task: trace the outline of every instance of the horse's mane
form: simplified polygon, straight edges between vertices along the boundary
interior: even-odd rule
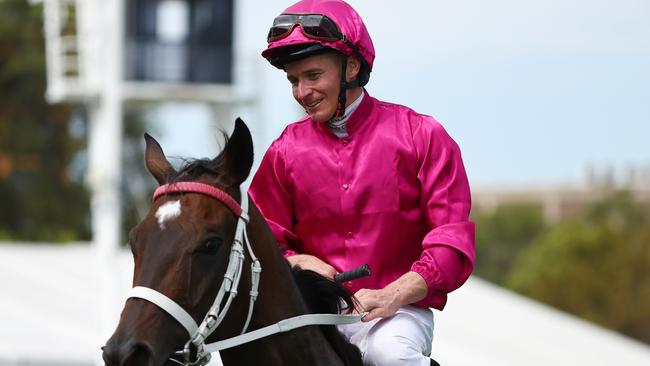
[[[292,271],[295,280],[311,313],[338,313],[341,306],[341,299],[347,306],[348,311],[354,310],[354,301],[350,293],[340,284],[330,280],[310,270],[304,270],[297,268],[293,268]],[[348,342],[334,326],[330,325],[321,325],[324,335],[335,351],[343,361],[345,365],[362,365],[360,352],[358,348]]]

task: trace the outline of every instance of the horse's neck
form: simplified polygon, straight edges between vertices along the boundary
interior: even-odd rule
[[[251,202],[250,212],[251,218],[251,224],[249,234],[250,239],[259,255],[258,256],[263,268],[260,284],[260,305],[255,307],[260,316],[255,319],[263,322],[283,319],[289,317],[307,313],[308,309],[296,284],[287,261],[282,256],[277,243],[268,225],[255,205]]]
[[[259,297],[255,306],[250,330],[263,327],[291,317],[308,313],[308,309],[296,284],[288,264],[279,251],[277,243],[265,220],[252,202],[249,209],[250,221],[248,234],[256,254],[260,260],[263,269],[260,280]],[[330,365],[336,365],[341,363],[332,348],[327,346],[327,341],[318,327],[305,327],[274,336],[229,350],[222,351],[222,357],[225,365],[252,364],[260,364],[275,365],[291,364]]]

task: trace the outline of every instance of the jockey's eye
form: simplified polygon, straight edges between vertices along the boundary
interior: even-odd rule
[[[307,78],[311,81],[314,81],[318,79],[322,73],[320,72],[310,72],[307,74]]]
[[[202,253],[211,254],[216,254],[224,241],[221,238],[217,237],[211,237],[207,239],[201,242],[201,243],[197,250]]]

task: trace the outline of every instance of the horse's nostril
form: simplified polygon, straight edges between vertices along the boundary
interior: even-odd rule
[[[141,342],[130,342],[122,346],[112,345],[108,345],[101,347],[103,351],[103,358],[106,366],[147,366],[152,364],[153,360],[153,353],[148,345]]]
[[[102,357],[106,366],[115,366],[119,365],[119,357],[115,351],[115,347],[112,347],[108,345],[106,345],[101,347],[102,353]]]
[[[130,343],[130,347],[125,348],[124,357],[121,362],[120,366],[147,366],[152,364],[153,360],[153,353],[150,348],[146,344],[139,342],[134,343]]]

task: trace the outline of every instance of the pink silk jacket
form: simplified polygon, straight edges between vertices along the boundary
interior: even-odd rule
[[[362,288],[381,289],[410,270],[420,274],[428,286],[428,296],[416,304],[442,310],[447,300],[447,294],[463,284],[473,270],[475,254],[474,223],[468,220],[471,203],[469,186],[458,146],[439,123],[429,116],[419,114],[406,107],[377,100],[366,94],[347,122],[348,137],[339,138],[322,123],[316,123],[308,116],[288,126],[267,151],[251,185],[249,193],[268,223],[286,257],[299,253],[315,255],[342,272],[368,262],[373,276],[346,283],[353,293]]]

